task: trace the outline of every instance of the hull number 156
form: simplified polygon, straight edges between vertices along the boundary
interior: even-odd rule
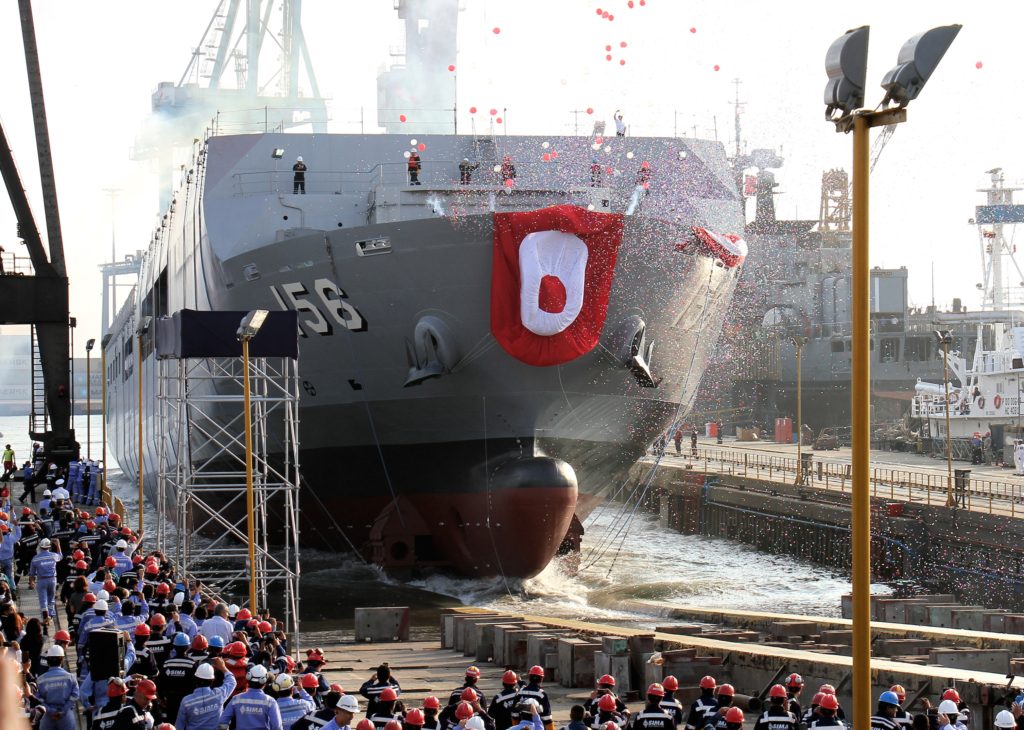
[[[295,310],[299,315],[299,331],[301,336],[306,337],[311,333],[323,336],[333,335],[335,325],[353,332],[367,331],[367,322],[358,309],[348,302],[346,293],[329,279],[321,278],[315,280],[311,289],[301,282],[286,283],[268,287],[280,307],[285,310]]]

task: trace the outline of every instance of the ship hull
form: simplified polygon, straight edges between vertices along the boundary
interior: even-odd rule
[[[544,568],[592,505],[614,491],[659,432],[689,412],[740,272],[687,245],[691,224],[736,231],[741,224],[738,206],[730,200],[714,207],[686,204],[672,221],[655,215],[627,215],[600,342],[592,351],[559,366],[535,368],[506,353],[490,333],[494,213],[456,214],[332,229],[311,226],[312,213],[303,213],[302,224],[272,232],[238,215],[243,231],[230,247],[211,245],[227,224],[207,215],[198,264],[184,260],[178,282],[195,281],[198,290],[167,306],[217,310],[294,309],[299,314],[300,450],[303,542],[318,547],[360,550],[388,568],[440,568],[470,575],[532,576]],[[113,412],[107,412],[115,456],[127,473],[138,473],[133,424],[134,372],[126,372],[112,388]],[[144,399],[153,398],[156,360],[143,344]],[[192,460],[206,460],[216,448],[192,439]],[[156,439],[143,443],[146,463],[159,463]],[[287,207],[336,202],[288,195]],[[268,453],[280,452],[284,439],[270,427]],[[218,203],[259,209],[244,194]],[[386,253],[367,255],[367,242],[385,242]],[[130,335],[108,347],[108,353],[130,348]],[[143,478],[149,495],[156,496],[155,480]],[[269,240],[249,242],[250,230]],[[144,433],[155,433],[159,424],[148,422]],[[635,366],[638,354],[650,370]],[[266,207],[282,196],[268,195]]]

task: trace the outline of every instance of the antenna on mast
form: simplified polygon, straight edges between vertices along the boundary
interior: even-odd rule
[[[735,143],[735,155],[738,159],[742,153],[741,136],[741,121],[740,117],[742,113],[742,107],[745,102],[741,102],[739,96],[739,88],[742,82],[740,78],[734,78],[732,83],[735,87],[735,96],[733,101],[734,109]]]

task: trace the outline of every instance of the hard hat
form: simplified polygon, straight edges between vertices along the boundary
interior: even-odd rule
[[[40,540],[38,545],[39,549],[43,549],[43,550],[51,548],[51,542],[48,538],[44,538]]]
[[[108,698],[112,698],[122,696],[127,693],[127,686],[124,680],[119,677],[111,677],[108,682],[107,689],[107,694]]]
[[[532,677],[536,676],[542,678],[545,676],[544,668],[538,665],[533,665],[529,670],[528,675]]]
[[[32,512],[31,508],[27,507],[23,507],[22,510],[22,515],[25,516],[32,514]]]
[[[176,730],[174,726],[170,723],[165,722],[156,726],[155,730]]]
[[[939,703],[938,712],[950,716],[954,716],[959,715],[959,709],[955,701],[947,699]]]
[[[666,691],[674,691],[678,690],[679,686],[677,678],[672,675],[665,676],[661,684]]]
[[[598,701],[598,709],[605,712],[613,712],[617,707],[617,703],[615,697],[610,694],[603,694]]]
[[[46,654],[47,658],[65,658],[65,653],[64,649],[60,645],[54,644],[48,650]]]
[[[460,701],[456,707],[455,712],[455,717],[460,720],[464,720],[474,716],[474,710],[468,702]]]
[[[820,692],[824,694],[828,694],[835,695],[835,689],[833,685],[829,684],[822,684],[819,689],[819,693]]]
[[[787,698],[788,694],[785,687],[779,684],[775,684],[770,688],[769,693],[769,697],[774,698]]]
[[[256,664],[249,667],[246,674],[246,678],[250,684],[261,685],[266,683],[269,677],[267,668],[260,664]]]
[[[146,679],[142,679],[136,687],[136,692],[141,694],[150,701],[156,699],[157,695],[157,689],[155,684],[152,680]]]
[[[735,691],[734,687],[730,684],[725,684],[718,686],[718,695],[723,695],[731,697],[735,697]]]
[[[316,690],[319,686],[319,681],[317,675],[310,673],[305,673],[300,676],[300,686],[303,688]]]
[[[172,641],[172,645],[176,647],[188,647],[190,643],[189,640],[188,635],[182,632],[177,632]]]
[[[56,480],[55,485],[59,487],[59,486],[63,486],[65,484],[65,480],[62,478]]]
[[[70,633],[66,630],[62,629],[57,631],[54,635],[54,641],[65,641],[70,642],[71,638]]]
[[[95,516],[105,516],[107,513],[107,509],[101,506],[96,508],[95,512]]]
[[[95,603],[97,599],[96,595],[90,592],[85,594],[82,599],[83,603],[89,602],[90,603]]]
[[[113,580],[108,578],[103,585],[103,589],[108,592],[108,594],[112,593],[116,591],[117,585]]]
[[[351,713],[355,713],[360,712],[358,701],[353,695],[344,695],[339,700],[336,707]],[[369,722],[366,720],[360,721],[360,727],[363,722]],[[373,727],[371,722],[371,728]]]
[[[161,583],[156,586],[155,593],[158,595],[168,595],[170,592],[170,586],[165,583]]]
[[[619,730],[618,724],[613,721],[609,721],[602,726],[602,730]]]
[[[154,613],[151,617],[149,622],[151,626],[155,628],[160,627],[166,626],[167,622],[165,616],[161,613]]]
[[[185,594],[179,591],[173,596],[172,602],[175,606],[180,608],[183,604],[185,600]]]
[[[901,703],[905,700],[906,694],[905,688],[901,685],[895,684],[890,689],[890,691],[896,694],[899,699]]]
[[[715,678],[709,675],[705,675],[700,681],[699,685],[701,689],[714,689],[717,684]]]
[[[475,666],[469,666],[466,671],[466,677],[472,677],[479,678],[481,675],[479,668]]]
[[[374,730],[375,727],[372,722],[368,719],[365,718],[359,722],[356,727],[356,730]],[[335,709],[347,709],[342,707],[340,701]]]
[[[224,653],[231,657],[240,658],[246,656],[246,647],[240,642],[236,641],[230,643],[224,647]]]
[[[834,695],[823,695],[819,705],[822,709],[834,711],[838,710],[839,704],[837,697]]]
[[[79,519],[85,521],[83,520],[88,520],[90,517],[89,513],[83,511],[79,513]],[[6,517],[3,518],[6,519]]]
[[[264,634],[271,633],[274,631],[274,627],[270,622],[266,621],[260,621],[258,625],[260,632]]]
[[[90,530],[95,529],[95,522],[91,520],[90,520],[86,522],[86,528]]]
[[[468,719],[465,726],[468,730],[485,730],[485,724],[482,718],[475,716]]]
[[[85,557],[85,553],[79,549],[75,549],[72,554],[72,558],[77,561],[78,560],[83,560]]]
[[[791,673],[787,678],[786,682],[786,686],[791,688],[796,687],[802,687],[804,683],[802,676],[797,673]]]
[[[232,618],[236,617],[238,612],[239,608],[236,604],[230,604],[228,607],[228,615]]]
[[[153,562],[147,562],[145,565],[145,575],[157,575],[159,572],[159,567],[157,563]]]
[[[110,599],[109,592],[104,589],[102,589],[96,593],[96,597],[98,600],[102,600],[106,601]]]
[[[204,662],[198,666],[195,672],[195,676],[197,679],[208,680],[213,680],[215,677],[215,672],[213,667],[211,664]]]
[[[953,688],[947,688],[943,693],[940,700],[950,700],[958,704],[961,702],[961,698],[957,690]]]
[[[0,523],[0,531],[6,533],[10,531],[10,526],[5,523]]]
[[[108,521],[115,525],[120,522],[121,518],[118,513],[114,512],[115,513],[110,513],[108,517]]]
[[[329,692],[335,692],[341,695],[345,694],[344,689],[341,684],[337,683],[331,683],[329,686]]]
[[[397,694],[393,687],[389,686],[382,691],[379,696],[379,701],[384,702],[394,701],[397,700]]]
[[[209,639],[208,644],[209,648],[224,649],[225,647],[225,643],[223,638],[219,636],[214,636]]]
[[[236,618],[238,620],[244,620],[248,621],[252,618],[252,614],[248,608],[240,608],[237,613]]]
[[[614,687],[616,685],[616,681],[614,677],[609,674],[605,674],[600,677],[597,682],[597,685],[606,685]]]
[[[151,636],[151,631],[150,626],[144,623],[139,623],[141,624],[136,625],[134,631],[134,635],[138,637],[144,636],[147,637]]]
[[[465,163],[468,163],[469,161],[469,159],[464,157],[462,161]]]
[[[43,496],[46,497],[48,497],[52,495],[51,490],[47,489],[46,488],[43,492]]]
[[[423,709],[432,709],[437,710],[440,708],[440,704],[438,698],[434,696],[428,696],[424,698],[423,705]],[[506,676],[508,673],[506,671]]]
[[[121,528],[121,534],[127,536],[131,536],[132,532],[130,528],[126,526],[125,526]]]
[[[478,693],[471,687],[467,687],[462,690],[460,697],[461,701],[471,702],[476,701],[479,697]]]
[[[126,550],[128,545],[127,541],[123,539],[119,539],[115,544],[115,548],[118,550]]]
[[[97,612],[104,612],[108,610],[108,602],[104,599],[97,599],[94,605],[94,610]]]
[[[396,719],[392,719],[387,722],[384,730],[402,730],[402,723]]]
[[[85,560],[79,558],[74,565],[75,569],[82,570],[88,570],[88,565]]]
[[[823,698],[827,696],[832,696],[823,694],[825,693],[817,692],[814,696],[811,701],[811,706],[820,706]]]
[[[1005,710],[1001,710],[996,716],[994,723],[995,726],[1001,728],[1013,728],[1016,726],[1016,722],[1012,712]]]
[[[318,647],[319,648],[310,649],[306,651],[306,655],[307,661],[314,661],[322,663],[327,663],[327,662],[322,649]]]
[[[659,683],[651,683],[648,688],[646,694],[655,696],[664,697],[665,691],[663,686]]]
[[[505,685],[513,685],[518,683],[518,677],[516,673],[511,670],[506,670],[502,676],[502,683]]]
[[[259,625],[259,621],[255,619],[251,619],[246,622],[246,629],[254,629],[258,630]]]
[[[725,714],[725,720],[727,723],[742,724],[744,721],[744,714],[740,708],[736,707],[730,707]]]
[[[406,712],[405,721],[408,724],[421,727],[425,724],[425,718],[421,709],[415,708]]]
[[[276,692],[290,692],[294,687],[294,682],[291,676],[286,673],[281,673],[276,676],[271,685],[272,690]]]
[[[879,697],[879,703],[884,703],[899,706],[899,698],[894,692],[890,691],[886,691],[881,693]]]
[[[303,162],[303,158],[302,156],[298,156],[297,158],[297,162]]]

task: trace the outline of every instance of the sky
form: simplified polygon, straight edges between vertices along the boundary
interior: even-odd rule
[[[885,95],[878,83],[909,36],[934,26],[960,22],[964,28],[881,155],[871,179],[871,263],[876,266],[909,268],[911,303],[922,306],[932,300],[930,269],[934,262],[935,300],[941,306],[960,296],[968,307],[977,308],[980,273],[977,230],[968,224],[991,167],[1004,167],[1009,183],[1024,179],[1024,96],[1019,93],[1024,66],[1017,48],[1024,6],[1009,2],[864,2],[844,5],[798,2],[648,0],[629,9],[625,0],[463,0],[456,59],[460,125],[469,121],[469,106],[505,108],[509,134],[564,134],[573,130],[573,110],[594,108],[594,118],[611,122],[613,110],[622,108],[634,134],[717,136],[733,149],[735,80],[740,79],[743,137],[747,148],[770,147],[783,154],[776,207],[780,218],[817,218],[822,171],[850,165],[851,139],[823,120],[824,56],[831,42],[849,28],[871,25],[867,101],[873,107]],[[78,318],[77,346],[100,333],[101,261],[110,260],[112,229],[118,257],[146,246],[157,217],[157,171],[128,157],[136,135],[149,110],[151,94],[158,81],[178,81],[218,3],[213,0],[109,0],[103,3],[35,0],[34,8],[71,289],[72,315]],[[303,5],[304,30],[323,95],[329,97],[333,131],[350,131],[362,108],[371,120],[376,102],[376,75],[404,36],[391,0],[306,0]],[[0,113],[41,228],[43,219],[17,3],[0,4],[0,62],[5,71],[0,93]],[[13,213],[6,201],[0,202],[0,246],[18,251]],[[106,189],[118,189],[115,215]],[[599,7],[615,16],[608,21],[595,12]],[[605,61],[607,44],[613,47],[613,61]]]

